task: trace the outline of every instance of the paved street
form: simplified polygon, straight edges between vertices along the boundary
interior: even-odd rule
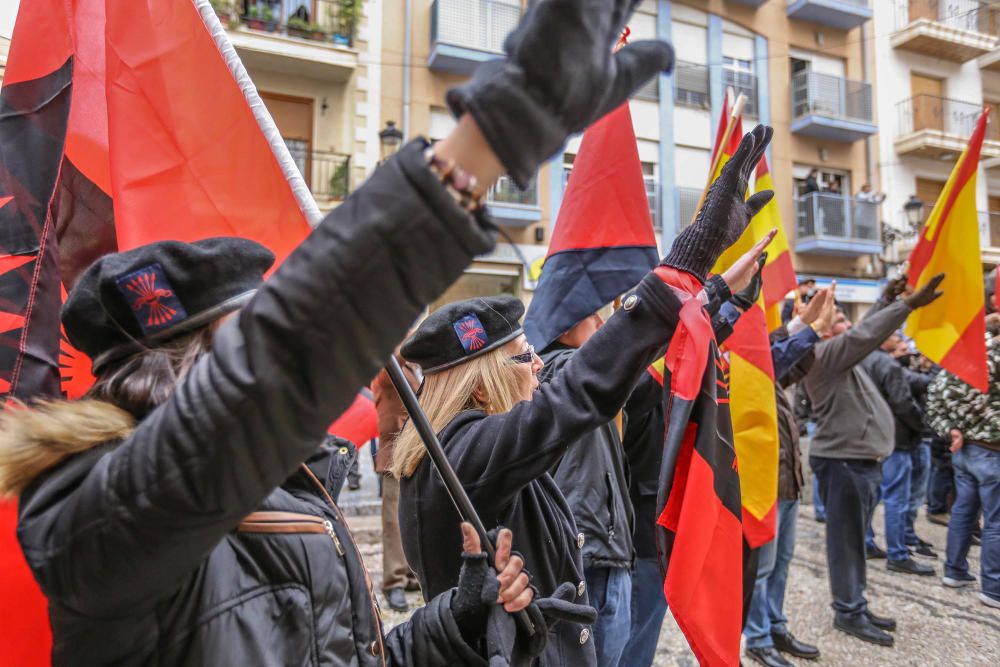
[[[874,611],[899,619],[895,648],[889,649],[869,645],[833,629],[824,550],[824,526],[812,520],[812,506],[803,506],[798,523],[798,543],[790,574],[786,605],[792,631],[802,639],[819,644],[822,652],[821,661],[800,663],[821,666],[941,665],[972,666],[1000,664],[1000,612],[981,605],[975,589],[949,590],[940,584],[941,559],[935,561],[938,577],[920,577],[887,572],[884,561],[870,561],[868,598]],[[381,551],[378,515],[369,514],[349,518],[362,545],[362,552],[378,589],[381,579]],[[693,667],[698,664],[669,613],[663,628],[655,665]],[[372,512],[377,494],[369,456],[361,456],[365,474],[362,491],[341,493],[342,505],[361,504],[362,511]],[[927,523],[921,514],[917,532],[943,552],[946,528]],[[407,616],[392,612],[383,601],[382,607],[388,627],[399,622]],[[884,546],[881,506],[876,515],[876,539]],[[969,557],[973,573],[979,572],[979,548],[974,546]],[[411,603],[419,604],[419,593],[410,593]]]

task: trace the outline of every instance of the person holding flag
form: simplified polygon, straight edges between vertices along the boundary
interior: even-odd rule
[[[96,382],[85,401],[52,400],[12,406],[0,414],[0,495],[19,495],[18,537],[26,559],[48,600],[55,664],[481,664],[513,650],[513,637],[484,635],[510,612],[532,610],[536,628],[527,653],[544,650],[546,613],[588,620],[593,611],[562,600],[537,600],[506,533],[497,536],[497,576],[490,572],[475,535],[466,527],[456,585],[386,635],[364,565],[330,493],[329,462],[316,447],[331,418],[347,408],[361,387],[378,371],[423,307],[438,297],[475,257],[494,247],[484,193],[505,169],[521,184],[571,135],[599,118],[673,61],[669,44],[638,43],[611,57],[611,45],[636,4],[627,0],[549,0],[531,8],[507,43],[507,58],[489,63],[488,83],[448,93],[460,121],[451,135],[433,146],[417,138],[379,168],[302,242],[264,283],[276,255],[258,242],[229,236],[189,242],[161,241],[102,256],[85,270],[70,290],[61,318],[69,342],[92,359]],[[44,76],[4,98],[15,108],[0,118],[0,138],[37,123],[34,91],[65,112],[73,52],[28,61],[55,43],[25,39],[16,30],[8,71]],[[30,230],[35,214],[52,220],[53,174],[45,171],[16,184],[3,179],[2,203]],[[190,19],[208,5],[172,5],[165,15]],[[45,27],[57,26],[68,4],[52,2]],[[45,136],[46,145],[61,159],[61,138]],[[200,39],[206,26],[194,24],[185,45]],[[146,3],[121,3],[138,12]],[[115,224],[130,231],[127,216]],[[46,333],[58,341],[58,326]]]

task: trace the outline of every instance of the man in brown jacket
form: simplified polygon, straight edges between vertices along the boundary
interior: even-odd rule
[[[408,605],[404,590],[420,590],[416,578],[407,563],[403,552],[398,519],[399,481],[387,472],[392,460],[393,445],[408,416],[400,398],[386,370],[382,369],[376,377],[372,385],[378,423],[379,445],[375,461],[376,473],[383,475],[381,516],[382,522],[383,564],[383,592],[391,609],[398,611],[408,611]],[[397,359],[411,387],[416,391],[420,383],[419,368],[407,362],[397,355]]]

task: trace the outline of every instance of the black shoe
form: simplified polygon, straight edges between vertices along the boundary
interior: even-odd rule
[[[932,576],[936,573],[933,567],[919,563],[911,557],[903,560],[887,560],[887,570],[898,572],[923,576]]]
[[[391,609],[395,611],[402,612],[408,611],[409,607],[403,587],[396,587],[386,591],[386,598]]]
[[[360,479],[354,478],[349,478],[348,483],[348,489],[353,491],[361,489],[361,484]]]
[[[924,557],[937,559],[938,555],[932,548],[933,545],[917,537],[917,543],[912,545],[907,545],[912,554],[918,555]]]
[[[926,517],[929,522],[947,527],[949,522],[950,516],[948,513],[933,513],[927,512]]]
[[[827,516],[818,514],[814,516],[815,521],[819,523],[824,524],[826,523],[826,517]]]
[[[795,667],[788,661],[773,647],[763,647],[761,648],[746,648],[746,655],[754,661],[769,667]]]
[[[834,627],[863,641],[874,644],[890,647],[894,645],[894,640],[893,636],[882,630],[873,623],[867,615],[861,615],[850,619],[843,619],[836,617],[834,621]]]
[[[879,559],[887,559],[887,552],[876,545],[874,546],[870,546],[866,545],[866,560]]]
[[[818,659],[820,655],[819,649],[815,646],[807,644],[796,639],[790,632],[786,633],[776,633],[772,632],[771,637],[775,648],[782,652],[801,658],[813,660]]]
[[[889,631],[893,631],[896,630],[897,624],[895,619],[888,617],[881,617],[876,615],[867,609],[864,613],[870,622],[878,628]]]

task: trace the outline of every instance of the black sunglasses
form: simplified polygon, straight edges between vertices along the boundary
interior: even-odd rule
[[[535,351],[534,347],[532,345],[528,345],[528,350],[520,354],[511,356],[510,359],[514,362],[520,364],[529,364],[533,362]]]

